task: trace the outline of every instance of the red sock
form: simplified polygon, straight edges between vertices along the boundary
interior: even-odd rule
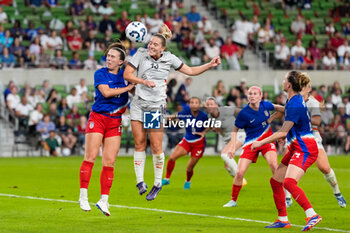
[[[188,183],[191,179],[193,175],[193,170],[191,171],[187,171],[186,176],[187,174],[187,178],[186,180]]]
[[[232,192],[232,199],[233,201],[237,201],[238,196],[240,191],[242,187],[242,185],[234,185],[233,183]]]
[[[312,208],[312,207],[304,192],[301,188],[297,186],[297,182],[295,179],[289,178],[285,178],[283,184],[283,185],[291,194],[293,198],[304,210],[305,211],[310,208]]]
[[[106,167],[104,166],[102,170],[100,178],[101,190],[101,195],[109,195],[113,180],[114,174],[114,168],[112,167]]]
[[[175,161],[169,159],[167,163],[167,169],[165,178],[170,179],[170,177],[175,166]]]
[[[89,183],[91,177],[91,173],[94,163],[90,162],[84,160],[80,168],[80,188],[84,188],[88,189]]]
[[[273,192],[273,196],[276,207],[278,211],[278,216],[287,216],[286,206],[285,201],[285,194],[283,188],[282,183],[279,182],[272,178],[270,180],[271,187]]]

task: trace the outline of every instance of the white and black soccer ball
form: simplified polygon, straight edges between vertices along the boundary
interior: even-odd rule
[[[147,29],[143,23],[134,21],[134,22],[129,23],[125,30],[126,36],[127,38],[133,42],[143,42],[146,37],[147,33]]]

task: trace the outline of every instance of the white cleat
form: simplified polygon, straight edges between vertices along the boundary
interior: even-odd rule
[[[231,200],[226,204],[222,206],[225,207],[236,207],[237,205],[237,203],[235,201]]]
[[[88,212],[91,211],[91,208],[87,198],[80,198],[79,201],[80,208],[84,211]]]
[[[108,202],[107,202],[100,200],[96,203],[96,207],[105,215],[108,216],[110,216],[110,213],[108,207],[109,209],[109,205]]]

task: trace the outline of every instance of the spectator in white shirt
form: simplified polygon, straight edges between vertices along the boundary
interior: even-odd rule
[[[164,23],[162,19],[161,20],[158,13],[155,13],[154,16],[154,18],[148,18],[146,22],[150,27],[149,31],[151,34],[155,34],[158,33],[160,28],[163,24]]]
[[[86,93],[88,92],[88,88],[87,88],[85,79],[83,78],[81,78],[78,85],[75,86],[75,88],[77,91],[77,95],[81,96],[84,92]]]
[[[259,21],[258,20],[258,16],[256,15],[254,15],[252,19],[253,31],[254,34],[256,34],[259,30],[261,26]]]
[[[33,107],[29,104],[26,96],[23,96],[20,103],[17,106],[15,110],[15,113],[19,120],[19,125],[23,127],[26,127],[27,125],[27,121],[29,114],[33,109]]]
[[[343,103],[345,107],[345,110],[346,114],[350,116],[350,106],[349,97],[348,96],[344,96],[343,99]]]
[[[210,21],[208,20],[206,16],[202,17],[202,20],[198,22],[198,28],[203,28],[203,33],[208,35],[211,34],[212,34],[212,25]]]
[[[41,103],[37,103],[35,107],[35,110],[30,113],[29,118],[28,124],[30,133],[34,133],[36,130],[36,125],[42,120],[43,116],[43,108]]]
[[[291,26],[291,30],[293,33],[294,34],[303,34],[305,30],[306,26],[305,28],[305,23],[304,23],[302,18],[299,14],[296,18],[296,20],[292,22]]]
[[[77,94],[77,90],[78,89],[74,88],[71,90],[71,94],[66,97],[67,100],[67,104],[70,109],[72,109],[73,105],[77,103],[80,103],[81,102],[81,98],[80,95]]]
[[[87,58],[84,62],[84,68],[82,69],[87,70],[96,70],[97,68],[97,63],[94,57],[94,55],[89,55],[88,60]]]
[[[10,90],[10,94],[7,95],[6,100],[6,104],[8,109],[14,114],[15,114],[15,110],[17,106],[20,102],[20,98],[17,93],[17,88],[16,86],[12,86]]]
[[[103,4],[99,6],[98,10],[98,14],[103,15],[108,15],[110,16],[115,14],[114,10],[111,6],[109,2],[105,1],[107,2],[103,2]]]
[[[299,38],[296,42],[296,45],[293,46],[291,50],[291,58],[290,62],[291,62],[292,69],[299,69],[304,62],[303,56],[304,57],[306,53],[306,52],[305,48],[302,46],[302,42]]]
[[[9,20],[8,19],[6,12],[3,12],[3,10],[1,6],[0,7],[0,24],[5,23]]]
[[[331,96],[331,101],[333,105],[339,107],[339,106],[342,102],[341,89],[336,89],[334,93]]]
[[[274,57],[275,55],[275,68],[280,68],[285,69],[287,65],[290,58],[290,50],[288,46],[286,44],[286,39],[284,38],[282,38],[280,44],[275,46]]]
[[[348,43],[348,40],[346,39],[344,40],[342,45],[338,47],[337,52],[338,57],[344,57],[345,53],[346,52],[350,52],[350,47]]]
[[[62,37],[57,36],[57,32],[54,30],[52,30],[51,35],[51,37],[49,37],[46,43],[46,46],[48,50],[51,50],[62,49],[63,42],[61,38]]]
[[[334,70],[336,66],[336,60],[332,52],[333,51],[328,51],[327,55],[323,57],[322,62],[322,63],[324,67],[324,69],[329,70]]]
[[[254,32],[253,28],[253,24],[247,20],[246,16],[242,15],[241,16],[242,20],[237,20],[235,23],[232,27],[233,31],[232,36],[232,41],[240,47],[240,52],[239,54],[243,55],[244,53],[245,48],[247,47],[249,42],[249,38],[251,37]]]

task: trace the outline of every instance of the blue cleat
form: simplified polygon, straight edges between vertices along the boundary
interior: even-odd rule
[[[286,206],[287,208],[291,206],[293,203],[292,199],[290,198],[286,198],[285,203],[286,201]]]
[[[157,187],[158,186],[153,186],[150,192],[147,194],[146,199],[149,201],[154,200],[157,196],[160,191],[161,191],[162,187],[163,186]]]
[[[222,206],[224,207],[236,207],[237,205],[236,201],[231,200],[226,204]]]
[[[191,187],[191,182],[189,181],[185,181],[184,185],[184,189],[190,189]]]
[[[347,203],[346,202],[344,198],[341,193],[337,193],[339,194],[334,194],[340,207],[345,208],[346,208]]]
[[[317,214],[312,217],[306,218],[307,223],[306,224],[302,231],[307,231],[309,230],[314,226],[319,223],[322,219],[323,218],[319,215]]]
[[[146,191],[147,193],[147,188],[148,188],[147,184],[143,182],[141,182],[137,184],[136,187],[138,188],[140,196],[141,195],[143,195]]]
[[[162,181],[162,186],[167,185],[171,184],[170,183],[170,179],[164,178]]]
[[[265,226],[265,228],[290,228],[291,226],[290,222],[288,221],[284,221],[276,220],[275,222],[269,225]]]

